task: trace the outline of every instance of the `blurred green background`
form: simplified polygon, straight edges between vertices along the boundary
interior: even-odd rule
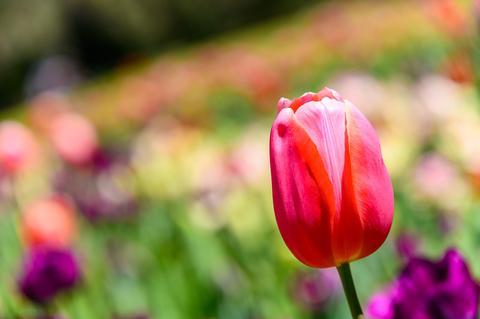
[[[40,151],[34,167],[11,180],[2,180],[2,213],[0,219],[0,312],[1,318],[29,318],[44,311],[23,299],[15,285],[26,249],[18,233],[23,210],[30,202],[54,192],[66,195],[76,204],[78,234],[72,246],[80,261],[84,278],[78,287],[56,299],[51,311],[69,318],[133,318],[143,314],[151,318],[223,318],[227,319],[347,318],[348,310],[334,270],[311,270],[294,259],[282,241],[275,224],[271,198],[267,139],[279,96],[292,98],[329,85],[359,107],[369,118],[380,135],[383,153],[394,183],[396,205],[394,225],[387,242],[374,255],[351,265],[362,303],[392,280],[403,262],[401,252],[406,236],[420,253],[438,257],[448,246],[458,247],[466,257],[474,274],[480,277],[480,201],[480,110],[477,91],[479,62],[478,9],[471,1],[320,1],[196,0],[127,1],[94,0],[46,1],[15,0],[0,3],[0,103],[3,120],[20,120],[34,132]],[[42,128],[58,110],[66,108],[89,119],[98,134],[99,148],[113,155],[108,169],[92,170],[66,163],[52,146],[51,136]]]

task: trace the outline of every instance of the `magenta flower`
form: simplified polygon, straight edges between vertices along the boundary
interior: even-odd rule
[[[414,235],[407,233],[402,233],[396,238],[395,242],[395,246],[397,254],[402,258],[403,258],[408,260],[410,258],[415,256],[418,252],[419,244],[420,244],[419,239],[414,236]]]
[[[40,304],[48,304],[57,294],[70,289],[80,280],[80,271],[79,266],[74,256],[70,251],[65,249],[40,248],[31,252],[27,258],[24,264],[23,272],[18,282],[20,291],[25,297],[33,302]]]
[[[479,286],[470,273],[466,263],[457,250],[449,249],[441,260],[435,261],[418,257],[411,258],[394,283],[387,291],[377,294],[371,299],[367,310],[372,319],[477,319],[479,296]]]

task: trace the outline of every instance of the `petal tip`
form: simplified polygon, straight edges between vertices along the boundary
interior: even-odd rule
[[[343,97],[336,91],[335,90],[328,87],[324,87],[322,90],[317,93],[318,96],[320,100],[321,100],[326,97],[329,97],[336,100],[340,101],[344,101]]]
[[[292,101],[287,98],[283,97],[281,97],[278,102],[277,105],[277,112],[280,112],[282,109],[287,108],[291,105]]]

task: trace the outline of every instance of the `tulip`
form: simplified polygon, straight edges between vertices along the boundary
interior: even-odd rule
[[[0,124],[0,170],[5,174],[12,176],[29,167],[36,161],[38,153],[38,147],[32,133],[25,127],[21,124],[13,121],[5,121]]]
[[[279,112],[271,130],[270,141],[270,158],[275,216],[281,234],[286,244],[293,254],[303,263],[311,267],[323,268],[335,266],[342,271],[341,275],[350,276],[349,262],[368,256],[377,250],[385,240],[389,232],[393,216],[393,191],[390,179],[382,158],[378,137],[373,127],[358,109],[350,102],[344,99],[335,91],[326,88],[318,93],[307,93],[293,101],[283,98],[278,102]]]
[[[81,166],[89,163],[92,159],[98,149],[98,139],[96,129],[90,121],[81,115],[67,112],[55,116],[51,125],[49,132],[49,137],[54,148],[63,160],[73,165]]]
[[[316,94],[308,93],[292,101],[281,99],[279,103],[279,112],[271,130],[270,145],[271,166],[274,206],[278,226],[286,244],[295,256],[306,265],[321,268],[337,266],[369,255],[378,249],[389,233],[393,215],[393,192],[391,182],[382,158],[378,138],[373,128],[368,121],[353,104],[343,99],[333,90],[325,89]]]
[[[391,286],[386,291],[378,293],[371,298],[368,307],[368,312],[371,318],[380,319],[413,319],[420,318],[471,319],[478,318],[478,303],[480,299],[480,287],[473,277],[465,260],[456,249],[448,249],[440,260],[432,260],[422,257],[412,257],[405,266]]]
[[[24,263],[21,275],[18,281],[19,289],[23,296],[33,302],[41,305],[45,305],[49,303],[59,294],[70,290],[79,282],[81,277],[80,266],[75,256],[70,250],[46,248],[40,248],[30,252]]]
[[[21,231],[24,241],[28,247],[48,246],[51,247],[66,247],[71,244],[76,234],[76,223],[73,208],[69,201],[59,196],[54,196],[49,198],[38,200],[27,206],[22,215]]]

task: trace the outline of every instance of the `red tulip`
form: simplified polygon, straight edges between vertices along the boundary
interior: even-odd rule
[[[278,102],[279,112],[271,130],[270,141],[270,157],[275,215],[280,232],[287,246],[300,261],[309,266],[322,268],[336,266],[368,256],[377,250],[385,240],[389,232],[393,216],[393,191],[390,179],[382,158],[378,137],[374,129],[361,112],[350,102],[344,99],[335,91],[326,88],[318,93],[307,93],[293,101],[283,98]]]

